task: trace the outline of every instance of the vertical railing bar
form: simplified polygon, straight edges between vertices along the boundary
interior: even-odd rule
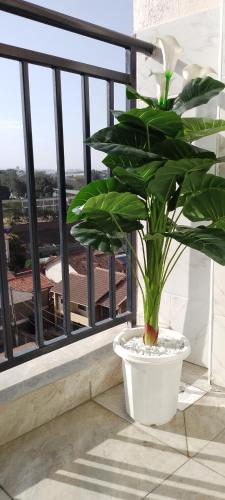
[[[109,295],[110,305],[109,314],[110,318],[114,319],[116,316],[116,296],[115,273],[115,256],[110,256],[109,259]],[[107,81],[107,126],[109,127],[113,125],[114,123],[114,118],[112,112],[113,109],[114,111],[114,82],[112,81]],[[111,170],[110,172],[109,171],[111,177]]]
[[[32,132],[31,109],[30,100],[29,79],[28,64],[22,61],[20,64],[21,90],[22,102],[23,128],[26,172],[27,188],[28,202],[29,226],[32,272],[34,304],[35,328],[35,339],[38,346],[41,347],[44,341],[43,336],[42,302],[40,280],[39,256],[37,227],[37,212],[36,203],[35,182],[34,167],[33,144]]]
[[[59,193],[59,220],[60,242],[61,267],[62,271],[63,297],[63,326],[65,335],[71,335],[70,305],[70,292],[69,279],[68,256],[67,227],[66,221],[67,217],[66,187],[65,174],[64,138],[63,127],[62,97],[61,84],[61,77],[60,70],[56,69],[53,72],[54,105],[55,119],[56,156],[57,160],[57,173]]]
[[[136,286],[135,279],[132,270],[132,268],[136,267],[134,256],[129,247],[128,246],[127,253],[128,251],[127,274],[127,309],[133,313],[131,324],[133,327],[136,323],[136,307],[137,309]],[[131,48],[131,49],[126,50],[126,71],[130,74],[131,86],[136,89],[136,76],[137,70],[136,65],[137,55],[135,49]],[[126,110],[132,109],[136,107],[136,102],[126,99]],[[136,251],[136,234],[134,231],[129,237],[130,242]]]
[[[94,272],[93,251],[91,247],[88,247],[87,252],[87,279],[88,287],[87,285],[88,297],[88,314],[89,326],[93,327],[95,324],[95,304],[94,281]],[[89,80],[87,75],[81,75],[82,106],[83,133],[83,140],[87,139],[90,135],[90,111],[89,88]],[[84,170],[85,181],[87,185],[91,180],[92,177],[91,172],[91,152],[89,147],[84,143],[83,150]]]
[[[6,249],[5,244],[4,235],[3,212],[2,201],[0,197],[0,258],[0,309],[2,313],[2,323],[4,343],[4,350],[6,358],[12,359],[13,355],[12,335],[11,326],[11,317],[9,300],[9,296],[7,274]]]

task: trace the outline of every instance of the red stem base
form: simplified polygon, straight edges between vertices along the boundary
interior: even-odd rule
[[[149,324],[145,324],[143,340],[145,345],[154,345],[157,343],[158,335],[158,331],[157,331]]]

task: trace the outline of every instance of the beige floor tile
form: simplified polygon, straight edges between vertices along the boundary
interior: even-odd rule
[[[124,388],[123,384],[120,384],[99,395],[93,399],[97,402],[97,403],[108,409],[117,415],[132,423],[133,423],[133,419],[127,414],[125,406],[125,401]]]
[[[173,499],[186,500],[210,500],[225,499],[225,478],[201,465],[194,460],[190,460],[153,492],[147,496],[146,500],[169,500]]]
[[[10,500],[10,498],[1,488],[0,491],[0,500]]]
[[[178,411],[175,417],[168,424],[161,426],[145,426],[141,424],[135,423],[134,425],[138,428],[142,430],[146,435],[150,435],[155,437],[161,441],[187,455],[187,447],[185,430],[184,417],[182,412]],[[115,387],[96,397],[94,400],[117,415],[127,420],[127,421],[134,422],[127,413],[125,407],[124,394],[123,383]]]
[[[178,397],[178,403],[177,408],[181,411],[183,411],[201,398],[206,394],[206,391],[204,391],[195,386],[186,384],[182,382],[180,386],[180,391]]]
[[[184,411],[189,455],[192,456],[200,451],[207,443],[215,438],[225,427],[225,393],[211,391],[193,405]]]
[[[182,377],[182,381],[186,383],[187,384],[193,385],[205,391],[209,391],[208,376],[208,369],[188,362],[183,362]]]
[[[225,429],[212,441],[209,442],[200,452],[200,453],[195,456],[195,459],[205,465],[217,472],[225,476]]]
[[[15,500],[107,500],[111,499],[134,500],[142,499],[146,495],[179,467],[184,464],[187,458],[140,429],[120,418],[94,402],[89,402],[63,415],[35,430],[0,448],[0,467],[2,484]]]

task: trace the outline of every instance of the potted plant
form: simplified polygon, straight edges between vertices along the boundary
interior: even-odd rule
[[[155,99],[138,94],[135,89],[127,87],[127,99],[139,99],[144,107],[127,111],[113,111],[118,124],[100,130],[86,141],[88,145],[107,154],[103,162],[111,171],[112,177],[92,182],[78,193],[68,209],[68,222],[73,222],[72,235],[81,243],[110,254],[116,254],[125,240],[137,263],[133,270],[142,294],[145,326],[123,331],[114,341],[114,350],[123,360],[123,368],[127,411],[136,420],[147,425],[167,423],[175,414],[183,359],[190,354],[190,343],[181,333],[160,329],[158,320],[161,296],[166,281],[187,246],[204,253],[221,265],[225,265],[225,179],[209,171],[216,163],[223,162],[225,158],[216,158],[215,153],[192,144],[202,138],[225,130],[225,121],[206,118],[182,116],[186,111],[206,103],[221,92],[225,87],[223,83],[207,75],[212,72],[211,68],[204,68],[193,64],[184,68],[185,85],[177,97],[169,97],[170,81],[181,49],[173,37],[167,36],[159,40],[164,59],[163,73],[156,75],[159,97]],[[127,237],[134,230],[139,234],[143,256],[143,263]],[[178,222],[183,214],[191,223],[185,225]],[[178,244],[172,252],[171,244],[174,240]]]

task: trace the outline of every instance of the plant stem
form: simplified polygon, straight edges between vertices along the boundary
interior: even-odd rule
[[[186,248],[186,246],[185,246],[180,253],[173,264],[171,268],[167,274],[164,278],[163,282],[163,286],[164,286],[169,276],[173,270],[176,264],[185,250]]]
[[[170,72],[165,72],[165,89],[163,102],[164,106],[166,106],[168,98],[169,89],[171,77],[172,76]]]

